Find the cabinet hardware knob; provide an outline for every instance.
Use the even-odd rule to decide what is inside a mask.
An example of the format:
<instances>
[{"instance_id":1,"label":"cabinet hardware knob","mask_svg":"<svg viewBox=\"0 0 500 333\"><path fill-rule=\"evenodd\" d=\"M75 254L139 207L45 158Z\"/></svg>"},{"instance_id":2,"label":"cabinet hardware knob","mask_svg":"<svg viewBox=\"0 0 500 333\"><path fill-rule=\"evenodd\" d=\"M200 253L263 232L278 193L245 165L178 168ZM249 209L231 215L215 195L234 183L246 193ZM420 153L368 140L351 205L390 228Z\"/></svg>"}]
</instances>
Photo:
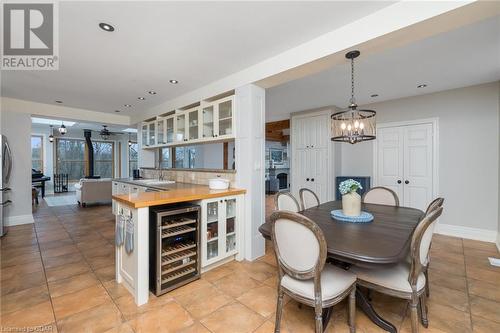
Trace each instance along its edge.
<instances>
[{"instance_id":1,"label":"cabinet hardware knob","mask_svg":"<svg viewBox=\"0 0 500 333\"><path fill-rule=\"evenodd\" d=\"M405 180L405 184L409 184L409 181L407 180Z\"/></svg>"},{"instance_id":2,"label":"cabinet hardware knob","mask_svg":"<svg viewBox=\"0 0 500 333\"><path fill-rule=\"evenodd\" d=\"M403 182L401 180L397 180L397 183L400 184Z\"/></svg>"},{"instance_id":3,"label":"cabinet hardware knob","mask_svg":"<svg viewBox=\"0 0 500 333\"><path fill-rule=\"evenodd\" d=\"M311 178L311 181L314 182L314 178Z\"/></svg>"},{"instance_id":4,"label":"cabinet hardware knob","mask_svg":"<svg viewBox=\"0 0 500 333\"><path fill-rule=\"evenodd\" d=\"M306 181L309 181L309 178L306 178Z\"/></svg>"}]
</instances>

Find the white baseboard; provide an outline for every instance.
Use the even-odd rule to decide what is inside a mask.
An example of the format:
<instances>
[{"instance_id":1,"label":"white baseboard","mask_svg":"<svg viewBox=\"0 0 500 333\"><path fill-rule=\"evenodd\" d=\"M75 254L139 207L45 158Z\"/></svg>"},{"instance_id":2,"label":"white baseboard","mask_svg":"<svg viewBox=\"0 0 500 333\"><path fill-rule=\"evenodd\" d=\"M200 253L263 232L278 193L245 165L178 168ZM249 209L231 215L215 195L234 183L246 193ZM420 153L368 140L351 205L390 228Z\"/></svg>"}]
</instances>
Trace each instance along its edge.
<instances>
[{"instance_id":1,"label":"white baseboard","mask_svg":"<svg viewBox=\"0 0 500 333\"><path fill-rule=\"evenodd\" d=\"M494 243L497 242L497 232L494 230L481 229L468 227L451 225L447 224L442 224L438 223L434 232L440 234L444 235L457 237Z\"/></svg>"},{"instance_id":2,"label":"white baseboard","mask_svg":"<svg viewBox=\"0 0 500 333\"><path fill-rule=\"evenodd\" d=\"M497 235L496 244L496 246L497 248L500 253L500 229Z\"/></svg>"},{"instance_id":3,"label":"white baseboard","mask_svg":"<svg viewBox=\"0 0 500 333\"><path fill-rule=\"evenodd\" d=\"M34 219L32 214L27 214L29 215L20 215L16 216L6 217L5 226L14 226L18 225L29 224L34 223Z\"/></svg>"}]
</instances>

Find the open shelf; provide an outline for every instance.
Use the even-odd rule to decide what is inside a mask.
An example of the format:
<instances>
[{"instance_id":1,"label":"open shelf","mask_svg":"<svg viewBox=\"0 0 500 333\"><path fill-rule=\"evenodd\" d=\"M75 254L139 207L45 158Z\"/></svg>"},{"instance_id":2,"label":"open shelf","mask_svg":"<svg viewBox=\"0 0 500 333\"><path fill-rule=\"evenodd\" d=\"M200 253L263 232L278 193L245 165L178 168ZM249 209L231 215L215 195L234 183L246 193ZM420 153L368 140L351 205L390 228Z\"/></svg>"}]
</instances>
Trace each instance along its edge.
<instances>
[{"instance_id":1,"label":"open shelf","mask_svg":"<svg viewBox=\"0 0 500 333\"><path fill-rule=\"evenodd\" d=\"M165 238L174 236L186 233L192 232L196 230L196 227L191 227L187 225L181 225L183 226L174 227L167 229L164 231L162 231L162 238Z\"/></svg>"},{"instance_id":2,"label":"open shelf","mask_svg":"<svg viewBox=\"0 0 500 333\"><path fill-rule=\"evenodd\" d=\"M191 243L181 243L174 246L172 246L166 250L163 250L162 252L162 256L166 256L171 255L176 253L194 248L196 248L197 245L193 242Z\"/></svg>"}]
</instances>

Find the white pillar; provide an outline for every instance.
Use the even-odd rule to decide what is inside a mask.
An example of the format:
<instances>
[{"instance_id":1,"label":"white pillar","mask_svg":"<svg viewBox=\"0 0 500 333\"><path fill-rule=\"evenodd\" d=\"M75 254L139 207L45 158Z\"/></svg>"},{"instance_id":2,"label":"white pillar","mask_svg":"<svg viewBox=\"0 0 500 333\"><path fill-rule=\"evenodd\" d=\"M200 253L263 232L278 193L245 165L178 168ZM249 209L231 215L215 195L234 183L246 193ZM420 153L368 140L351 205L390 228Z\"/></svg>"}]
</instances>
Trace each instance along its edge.
<instances>
[{"instance_id":1,"label":"white pillar","mask_svg":"<svg viewBox=\"0 0 500 333\"><path fill-rule=\"evenodd\" d=\"M265 222L265 181L264 177L265 113L265 90L252 84L235 89L236 125L236 185L247 190L245 201L245 219L243 224L244 236L244 256L246 260L253 260L265 254L265 241L258 230L259 226Z\"/></svg>"}]
</instances>

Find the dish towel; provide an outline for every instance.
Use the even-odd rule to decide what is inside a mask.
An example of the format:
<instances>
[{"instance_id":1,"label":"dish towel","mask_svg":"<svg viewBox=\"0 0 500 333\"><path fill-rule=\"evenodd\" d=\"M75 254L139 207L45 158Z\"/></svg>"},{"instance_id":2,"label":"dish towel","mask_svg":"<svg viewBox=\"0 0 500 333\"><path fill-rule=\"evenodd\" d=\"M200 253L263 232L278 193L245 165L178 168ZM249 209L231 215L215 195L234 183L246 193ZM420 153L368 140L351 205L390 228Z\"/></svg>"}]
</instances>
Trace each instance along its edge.
<instances>
[{"instance_id":1,"label":"dish towel","mask_svg":"<svg viewBox=\"0 0 500 333\"><path fill-rule=\"evenodd\" d=\"M134 226L133 221L131 217L127 217L127 219L125 225L126 232L125 237L125 249L128 254L132 253L134 249Z\"/></svg>"},{"instance_id":2,"label":"dish towel","mask_svg":"<svg viewBox=\"0 0 500 333\"><path fill-rule=\"evenodd\" d=\"M124 229L125 223L125 219L123 215L118 215L118 220L115 227L115 242L116 246L120 246L123 245L124 239L124 235L125 227Z\"/></svg>"}]
</instances>

